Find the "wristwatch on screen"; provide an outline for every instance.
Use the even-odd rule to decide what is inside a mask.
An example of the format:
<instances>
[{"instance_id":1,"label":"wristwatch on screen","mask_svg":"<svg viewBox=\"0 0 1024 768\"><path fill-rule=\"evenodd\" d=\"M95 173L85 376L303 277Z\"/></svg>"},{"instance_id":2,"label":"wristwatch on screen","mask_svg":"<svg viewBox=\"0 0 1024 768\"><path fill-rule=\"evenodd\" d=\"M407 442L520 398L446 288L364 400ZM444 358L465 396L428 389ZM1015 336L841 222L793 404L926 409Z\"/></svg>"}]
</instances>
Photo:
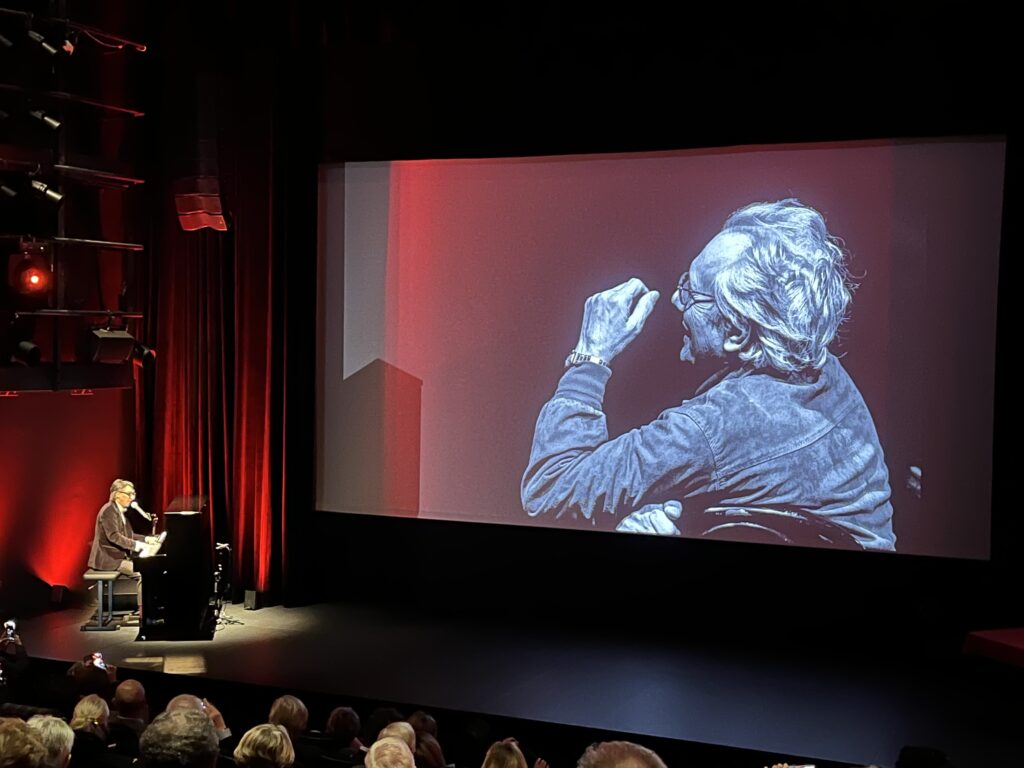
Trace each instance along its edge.
<instances>
[{"instance_id":1,"label":"wristwatch on screen","mask_svg":"<svg viewBox=\"0 0 1024 768\"><path fill-rule=\"evenodd\" d=\"M598 356L590 355L574 350L568 356L565 361L565 367L567 368L587 362L598 364L606 368L610 368L609 364Z\"/></svg>"}]
</instances>

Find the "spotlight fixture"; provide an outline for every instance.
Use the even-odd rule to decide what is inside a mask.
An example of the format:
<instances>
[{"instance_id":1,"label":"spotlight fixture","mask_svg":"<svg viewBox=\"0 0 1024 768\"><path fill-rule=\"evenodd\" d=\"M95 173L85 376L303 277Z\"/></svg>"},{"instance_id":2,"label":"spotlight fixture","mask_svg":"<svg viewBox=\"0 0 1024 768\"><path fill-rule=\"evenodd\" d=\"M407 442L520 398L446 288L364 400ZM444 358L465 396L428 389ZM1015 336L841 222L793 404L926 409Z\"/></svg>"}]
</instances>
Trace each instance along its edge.
<instances>
[{"instance_id":1,"label":"spotlight fixture","mask_svg":"<svg viewBox=\"0 0 1024 768\"><path fill-rule=\"evenodd\" d=\"M144 367L148 367L154 364L157 358L157 354L154 349L145 345L140 342L136 342L133 349L133 360Z\"/></svg>"},{"instance_id":2,"label":"spotlight fixture","mask_svg":"<svg viewBox=\"0 0 1024 768\"><path fill-rule=\"evenodd\" d=\"M88 343L85 355L87 362L115 364L125 363L132 355L136 343L134 337L124 329L94 328L88 335Z\"/></svg>"},{"instance_id":3,"label":"spotlight fixture","mask_svg":"<svg viewBox=\"0 0 1024 768\"><path fill-rule=\"evenodd\" d=\"M34 179L31 182L31 187L33 191L58 206L63 200L64 196L61 192L41 181Z\"/></svg>"},{"instance_id":4,"label":"spotlight fixture","mask_svg":"<svg viewBox=\"0 0 1024 768\"><path fill-rule=\"evenodd\" d=\"M42 49L51 55L55 55L58 53L58 49L49 43L43 35L36 31L31 29L27 31L28 37L34 42L38 43Z\"/></svg>"},{"instance_id":5,"label":"spotlight fixture","mask_svg":"<svg viewBox=\"0 0 1024 768\"><path fill-rule=\"evenodd\" d=\"M24 253L19 261L12 270L10 282L17 292L25 296L37 296L45 294L49 289L52 279L52 272L48 263L42 256Z\"/></svg>"},{"instance_id":6,"label":"spotlight fixture","mask_svg":"<svg viewBox=\"0 0 1024 768\"><path fill-rule=\"evenodd\" d=\"M15 345L12 351L12 361L27 366L34 366L38 365L41 359L41 351L38 345L30 340L21 340Z\"/></svg>"},{"instance_id":7,"label":"spotlight fixture","mask_svg":"<svg viewBox=\"0 0 1024 768\"><path fill-rule=\"evenodd\" d=\"M29 115L45 124L48 127L53 130L58 130L62 124L59 120L49 115L42 109L29 111Z\"/></svg>"}]
</instances>

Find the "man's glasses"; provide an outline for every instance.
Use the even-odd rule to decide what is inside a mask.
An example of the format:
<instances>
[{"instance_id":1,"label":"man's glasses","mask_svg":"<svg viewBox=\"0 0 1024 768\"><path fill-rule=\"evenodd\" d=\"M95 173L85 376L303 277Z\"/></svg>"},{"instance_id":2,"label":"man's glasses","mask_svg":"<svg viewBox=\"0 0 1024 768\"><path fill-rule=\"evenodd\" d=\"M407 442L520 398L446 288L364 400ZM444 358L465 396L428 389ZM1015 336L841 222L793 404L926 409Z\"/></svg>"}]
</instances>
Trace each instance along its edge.
<instances>
[{"instance_id":1,"label":"man's glasses","mask_svg":"<svg viewBox=\"0 0 1024 768\"><path fill-rule=\"evenodd\" d=\"M676 289L676 296L680 311L684 313L696 304L714 303L715 300L713 295L693 290L690 285L689 273L685 272L681 277Z\"/></svg>"}]
</instances>

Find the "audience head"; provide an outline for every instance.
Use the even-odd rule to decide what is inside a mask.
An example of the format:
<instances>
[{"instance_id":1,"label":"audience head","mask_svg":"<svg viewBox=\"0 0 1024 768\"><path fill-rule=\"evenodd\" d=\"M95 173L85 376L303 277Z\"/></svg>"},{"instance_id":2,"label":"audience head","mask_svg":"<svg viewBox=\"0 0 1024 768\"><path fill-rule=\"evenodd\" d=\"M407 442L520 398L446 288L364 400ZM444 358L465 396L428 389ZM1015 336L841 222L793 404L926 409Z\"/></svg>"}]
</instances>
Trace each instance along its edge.
<instances>
[{"instance_id":1,"label":"audience head","mask_svg":"<svg viewBox=\"0 0 1024 768\"><path fill-rule=\"evenodd\" d=\"M416 736L412 725L405 721L396 721L385 726L379 733L377 739L381 739L391 737L397 738L405 742L411 751L415 752L416 744Z\"/></svg>"},{"instance_id":2,"label":"audience head","mask_svg":"<svg viewBox=\"0 0 1024 768\"><path fill-rule=\"evenodd\" d=\"M74 742L74 732L70 726L60 718L50 715L35 715L29 719L27 724L34 732L41 742L47 753L43 763L47 768L63 768L69 763Z\"/></svg>"},{"instance_id":3,"label":"audience head","mask_svg":"<svg viewBox=\"0 0 1024 768\"><path fill-rule=\"evenodd\" d=\"M304 733L308 724L308 710L302 701L290 694L277 698L272 705L269 716L269 723L283 726L287 731L293 741Z\"/></svg>"},{"instance_id":4,"label":"audience head","mask_svg":"<svg viewBox=\"0 0 1024 768\"><path fill-rule=\"evenodd\" d=\"M108 698L111 682L107 671L92 664L92 656L90 655L83 660L72 665L67 674L73 680L74 694L78 699L94 693L104 699Z\"/></svg>"},{"instance_id":5,"label":"audience head","mask_svg":"<svg viewBox=\"0 0 1024 768\"><path fill-rule=\"evenodd\" d=\"M166 711L157 716L142 734L139 744L139 750L145 768L214 768L219 749L219 741L213 725L208 716L200 709L186 707Z\"/></svg>"},{"instance_id":6,"label":"audience head","mask_svg":"<svg viewBox=\"0 0 1024 768\"><path fill-rule=\"evenodd\" d=\"M365 768L416 768L413 754L405 741L392 737L386 737L373 743L366 755L365 762Z\"/></svg>"},{"instance_id":7,"label":"audience head","mask_svg":"<svg viewBox=\"0 0 1024 768\"><path fill-rule=\"evenodd\" d=\"M81 699L74 709L70 725L73 730L91 733L105 739L108 728L109 710L107 703L96 694L91 694Z\"/></svg>"},{"instance_id":8,"label":"audience head","mask_svg":"<svg viewBox=\"0 0 1024 768\"><path fill-rule=\"evenodd\" d=\"M416 710L407 720L413 727L416 733L428 733L436 738L438 734L437 722L433 716L421 710Z\"/></svg>"},{"instance_id":9,"label":"audience head","mask_svg":"<svg viewBox=\"0 0 1024 768\"><path fill-rule=\"evenodd\" d=\"M202 700L195 696L190 694L181 694L171 699L166 706L165 711L167 713L186 710L193 710L201 712L205 712L205 708Z\"/></svg>"},{"instance_id":10,"label":"audience head","mask_svg":"<svg viewBox=\"0 0 1024 768\"><path fill-rule=\"evenodd\" d=\"M295 752L287 730L282 725L262 724L251 729L244 734L232 754L237 765L252 768L287 768L295 763Z\"/></svg>"},{"instance_id":11,"label":"audience head","mask_svg":"<svg viewBox=\"0 0 1024 768\"><path fill-rule=\"evenodd\" d=\"M148 721L148 705L144 688L138 681L129 679L122 682L117 686L112 702L112 708L121 716L127 718L135 718Z\"/></svg>"},{"instance_id":12,"label":"audience head","mask_svg":"<svg viewBox=\"0 0 1024 768\"><path fill-rule=\"evenodd\" d=\"M592 745L587 749L578 761L577 768L666 768L665 764L658 755L648 748L626 741L610 741Z\"/></svg>"},{"instance_id":13,"label":"audience head","mask_svg":"<svg viewBox=\"0 0 1024 768\"><path fill-rule=\"evenodd\" d=\"M432 735L426 732L421 732L417 734L416 745L414 755L417 768L444 768L447 764L444 757L438 740Z\"/></svg>"},{"instance_id":14,"label":"audience head","mask_svg":"<svg viewBox=\"0 0 1024 768\"><path fill-rule=\"evenodd\" d=\"M15 718L0 718L0 768L44 768L47 751L35 731L24 722Z\"/></svg>"},{"instance_id":15,"label":"audience head","mask_svg":"<svg viewBox=\"0 0 1024 768\"><path fill-rule=\"evenodd\" d=\"M371 743L376 739L380 731L387 725L393 722L404 720L404 715L398 710L394 708L386 708L382 707L374 710L363 724L363 729L364 743Z\"/></svg>"},{"instance_id":16,"label":"audience head","mask_svg":"<svg viewBox=\"0 0 1024 768\"><path fill-rule=\"evenodd\" d=\"M333 738L336 742L340 742L347 746L358 736L361 726L360 719L355 710L349 707L337 707L331 713L326 724L325 733Z\"/></svg>"},{"instance_id":17,"label":"audience head","mask_svg":"<svg viewBox=\"0 0 1024 768\"><path fill-rule=\"evenodd\" d=\"M527 768L527 764L524 756L517 743L512 738L493 743L485 755L481 768Z\"/></svg>"}]
</instances>

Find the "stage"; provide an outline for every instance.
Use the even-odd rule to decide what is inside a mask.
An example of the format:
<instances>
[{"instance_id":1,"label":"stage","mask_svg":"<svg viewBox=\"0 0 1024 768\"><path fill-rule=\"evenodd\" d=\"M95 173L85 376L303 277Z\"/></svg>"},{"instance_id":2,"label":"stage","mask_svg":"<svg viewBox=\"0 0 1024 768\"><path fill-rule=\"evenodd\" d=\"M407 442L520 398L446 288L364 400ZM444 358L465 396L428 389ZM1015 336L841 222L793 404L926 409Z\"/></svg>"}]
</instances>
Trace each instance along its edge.
<instances>
[{"instance_id":1,"label":"stage","mask_svg":"<svg viewBox=\"0 0 1024 768\"><path fill-rule=\"evenodd\" d=\"M97 649L127 677L132 669L191 675L304 691L580 726L772 752L782 756L802 755L848 763L892 765L901 746L911 744L942 748L957 767L1020 765L1024 756L1018 724L1022 700L1019 671L981 659L964 658L943 662L798 655L758 650L753 637L747 651L601 638L583 629L577 632L435 617L422 612L338 604L324 604L298 608L271 607L251 612L230 604L212 641L136 642L137 628L91 633L79 631L91 609L63 610L23 621L18 628L31 656L71 661Z\"/></svg>"}]
</instances>

